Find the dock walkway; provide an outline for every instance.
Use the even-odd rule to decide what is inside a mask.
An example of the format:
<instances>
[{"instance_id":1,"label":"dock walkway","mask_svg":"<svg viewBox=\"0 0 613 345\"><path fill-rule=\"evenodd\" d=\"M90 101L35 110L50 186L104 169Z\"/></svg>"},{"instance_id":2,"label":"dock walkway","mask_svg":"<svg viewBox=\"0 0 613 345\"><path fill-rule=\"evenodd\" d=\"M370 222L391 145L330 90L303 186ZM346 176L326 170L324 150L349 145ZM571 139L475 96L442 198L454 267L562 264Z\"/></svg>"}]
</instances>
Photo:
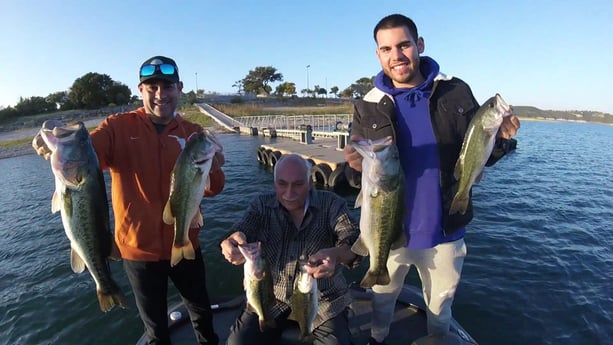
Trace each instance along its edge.
<instances>
[{"instance_id":1,"label":"dock walkway","mask_svg":"<svg viewBox=\"0 0 613 345\"><path fill-rule=\"evenodd\" d=\"M345 183L354 188L359 188L359 179L354 170L348 167L344 160L343 150L348 140L351 116L347 114L285 116L283 115L257 116L235 119L219 111L207 104L196 104L202 112L210 117L225 129L243 134L287 138L287 140L279 140L273 144L260 145L256 154L259 163L273 167L282 154L295 153L308 160L313 165L312 178L315 183L323 186L333 188L340 184Z\"/></svg>"}]
</instances>

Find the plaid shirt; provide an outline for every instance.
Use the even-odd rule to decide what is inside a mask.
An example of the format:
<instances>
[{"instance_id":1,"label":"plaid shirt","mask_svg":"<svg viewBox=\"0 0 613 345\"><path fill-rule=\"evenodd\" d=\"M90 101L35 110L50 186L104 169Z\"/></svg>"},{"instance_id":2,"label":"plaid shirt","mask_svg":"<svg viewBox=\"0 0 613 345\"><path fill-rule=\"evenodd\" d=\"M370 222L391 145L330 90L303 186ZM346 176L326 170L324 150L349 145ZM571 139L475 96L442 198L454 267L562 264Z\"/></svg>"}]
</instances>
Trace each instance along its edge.
<instances>
[{"instance_id":1,"label":"plaid shirt","mask_svg":"<svg viewBox=\"0 0 613 345\"><path fill-rule=\"evenodd\" d=\"M305 215L300 228L296 227L288 211L280 205L274 192L257 197L249 206L243 218L233 226L228 236L237 231L244 232L249 243L260 241L262 245L262 252L269 265L273 279L275 297L280 302L273 309L274 316L288 315L290 308L290 299L293 291L294 281L299 269L297 263L298 259L303 255L307 258L321 249L346 244L350 246L356 241L359 235L358 224L350 217L345 200L331 192L317 190L313 188L310 192ZM317 280L320 297L318 315L314 322L315 327L342 312L351 303L351 297L339 263L333 277ZM354 260L351 267L356 267L360 260Z\"/></svg>"}]
</instances>

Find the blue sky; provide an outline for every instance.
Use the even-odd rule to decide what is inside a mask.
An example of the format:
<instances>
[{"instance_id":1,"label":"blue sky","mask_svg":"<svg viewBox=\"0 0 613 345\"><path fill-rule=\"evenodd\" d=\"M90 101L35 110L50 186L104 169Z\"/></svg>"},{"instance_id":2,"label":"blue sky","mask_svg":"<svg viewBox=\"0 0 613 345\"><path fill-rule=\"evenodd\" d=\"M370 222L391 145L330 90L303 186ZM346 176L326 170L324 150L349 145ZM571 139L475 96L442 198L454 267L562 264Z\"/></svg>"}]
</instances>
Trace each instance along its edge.
<instances>
[{"instance_id":1,"label":"blue sky","mask_svg":"<svg viewBox=\"0 0 613 345\"><path fill-rule=\"evenodd\" d=\"M176 59L186 91L197 88L225 93L236 92L232 85L257 66L274 66L284 77L284 81L294 82L299 90L306 88L308 74L310 87L317 85L328 89L334 85L342 90L360 78L373 76L380 71L371 32L378 20L391 13L403 13L415 21L426 46L425 53L439 62L442 72L462 78L470 84L478 101L482 102L498 92L512 105L529 105L544 109L569 110L592 110L613 113L613 1L601 0L434 1L340 0L280 1L256 0L144 1L122 0L91 1L75 0L5 0L0 7L0 106L16 105L20 97L43 96L70 88L74 80L89 72L101 73L127 85L137 95L138 69L143 60L155 55L166 55Z\"/></svg>"}]
</instances>

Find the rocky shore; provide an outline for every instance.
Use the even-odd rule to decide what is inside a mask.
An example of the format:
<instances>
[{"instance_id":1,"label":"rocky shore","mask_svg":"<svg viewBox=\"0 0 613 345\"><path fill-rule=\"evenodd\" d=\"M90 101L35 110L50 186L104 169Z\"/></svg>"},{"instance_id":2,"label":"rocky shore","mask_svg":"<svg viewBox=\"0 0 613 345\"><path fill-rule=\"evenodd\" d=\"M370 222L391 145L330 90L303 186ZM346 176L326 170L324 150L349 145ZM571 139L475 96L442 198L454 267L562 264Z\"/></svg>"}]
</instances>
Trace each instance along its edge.
<instances>
[{"instance_id":1,"label":"rocky shore","mask_svg":"<svg viewBox=\"0 0 613 345\"><path fill-rule=\"evenodd\" d=\"M31 145L28 143L29 144L20 145L12 147L2 148L0 148L0 159L2 159L20 156L31 154L35 154L35 153Z\"/></svg>"}]
</instances>

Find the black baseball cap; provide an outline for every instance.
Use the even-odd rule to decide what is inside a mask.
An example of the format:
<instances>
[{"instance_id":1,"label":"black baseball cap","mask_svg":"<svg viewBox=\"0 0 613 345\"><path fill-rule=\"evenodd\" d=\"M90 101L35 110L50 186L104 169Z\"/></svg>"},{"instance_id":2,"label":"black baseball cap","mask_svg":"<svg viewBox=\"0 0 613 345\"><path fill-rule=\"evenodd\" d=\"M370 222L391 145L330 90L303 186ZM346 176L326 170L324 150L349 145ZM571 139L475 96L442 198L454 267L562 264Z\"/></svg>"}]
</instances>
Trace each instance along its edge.
<instances>
[{"instance_id":1,"label":"black baseball cap","mask_svg":"<svg viewBox=\"0 0 613 345\"><path fill-rule=\"evenodd\" d=\"M170 58L162 56L155 56L148 59L141 65L139 72L140 83L155 79L161 79L173 83L177 83L180 81L178 72L178 68L174 60Z\"/></svg>"}]
</instances>

